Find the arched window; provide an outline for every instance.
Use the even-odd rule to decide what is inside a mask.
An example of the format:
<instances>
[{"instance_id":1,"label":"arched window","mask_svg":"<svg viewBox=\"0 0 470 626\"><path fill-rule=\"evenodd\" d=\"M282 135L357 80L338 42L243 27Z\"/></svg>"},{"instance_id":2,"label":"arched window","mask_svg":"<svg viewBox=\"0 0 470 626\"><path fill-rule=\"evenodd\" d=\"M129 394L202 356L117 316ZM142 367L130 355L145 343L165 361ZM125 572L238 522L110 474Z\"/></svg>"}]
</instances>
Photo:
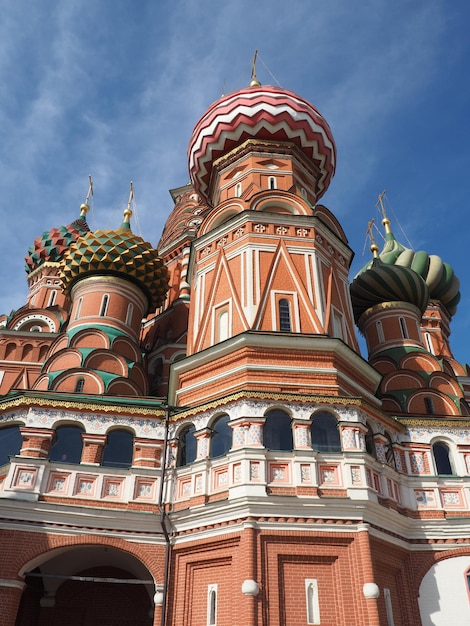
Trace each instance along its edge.
<instances>
[{"instance_id":1,"label":"arched window","mask_svg":"<svg viewBox=\"0 0 470 626\"><path fill-rule=\"evenodd\" d=\"M82 449L83 445L82 436L81 436L84 431L82 427L73 425L65 425L57 427L55 434L55 442L51 448L49 457L50 461L56 462L73 463L78 464L81 460Z\"/></svg>"},{"instance_id":2,"label":"arched window","mask_svg":"<svg viewBox=\"0 0 470 626\"><path fill-rule=\"evenodd\" d=\"M79 377L76 382L75 391L75 393L82 393L84 388L85 383L85 379L83 377Z\"/></svg>"},{"instance_id":3,"label":"arched window","mask_svg":"<svg viewBox=\"0 0 470 626\"><path fill-rule=\"evenodd\" d=\"M191 424L185 427L179 435L178 453L177 460L177 466L184 466L195 461L197 456L197 440L194 434L196 430L195 426Z\"/></svg>"},{"instance_id":4,"label":"arched window","mask_svg":"<svg viewBox=\"0 0 470 626\"><path fill-rule=\"evenodd\" d=\"M432 445L432 449L435 465L437 475L453 475L453 471L450 459L450 452L448 447L445 443L441 442L437 442Z\"/></svg>"},{"instance_id":5,"label":"arched window","mask_svg":"<svg viewBox=\"0 0 470 626\"><path fill-rule=\"evenodd\" d=\"M50 294L48 307L49 306L51 306L55 305L56 301L57 294L57 290L52 290Z\"/></svg>"},{"instance_id":6,"label":"arched window","mask_svg":"<svg viewBox=\"0 0 470 626\"><path fill-rule=\"evenodd\" d=\"M272 176L270 176L269 179L269 189L272 190L276 189L277 187L276 177Z\"/></svg>"},{"instance_id":7,"label":"arched window","mask_svg":"<svg viewBox=\"0 0 470 626\"><path fill-rule=\"evenodd\" d=\"M106 316L107 314L108 307L109 301L109 297L106 293L106 295L104 295L102 301L99 315L102 316Z\"/></svg>"},{"instance_id":8,"label":"arched window","mask_svg":"<svg viewBox=\"0 0 470 626\"><path fill-rule=\"evenodd\" d=\"M22 437L19 425L13 425L11 426L7 426L0 429L0 467L8 463L9 463L10 457L19 454L22 446Z\"/></svg>"},{"instance_id":9,"label":"arched window","mask_svg":"<svg viewBox=\"0 0 470 626\"><path fill-rule=\"evenodd\" d=\"M312 415L311 431L312 449L322 452L341 452L341 444L337 421L333 415L327 412L320 412Z\"/></svg>"},{"instance_id":10,"label":"arched window","mask_svg":"<svg viewBox=\"0 0 470 626\"><path fill-rule=\"evenodd\" d=\"M208 598L207 622L208 626L215 626L217 622L216 623L217 609L217 585L209 585L208 590Z\"/></svg>"},{"instance_id":11,"label":"arched window","mask_svg":"<svg viewBox=\"0 0 470 626\"><path fill-rule=\"evenodd\" d=\"M103 455L101 465L108 467L129 467L132 465L133 451L133 444L134 438L133 434L129 431L121 429L116 429L111 431L107 435L107 440L103 451Z\"/></svg>"},{"instance_id":12,"label":"arched window","mask_svg":"<svg viewBox=\"0 0 470 626\"><path fill-rule=\"evenodd\" d=\"M377 332L378 340L379 343L384 343L384 341L385 341L383 328L382 321L378 320L376 324L376 328Z\"/></svg>"},{"instance_id":13,"label":"arched window","mask_svg":"<svg viewBox=\"0 0 470 626\"><path fill-rule=\"evenodd\" d=\"M279 319L279 327L280 331L285 332L291 332L291 325L290 304L289 300L283 298L278 301Z\"/></svg>"},{"instance_id":14,"label":"arched window","mask_svg":"<svg viewBox=\"0 0 470 626\"><path fill-rule=\"evenodd\" d=\"M227 310L223 310L218 317L218 341L223 341L227 339L229 335L229 314Z\"/></svg>"},{"instance_id":15,"label":"arched window","mask_svg":"<svg viewBox=\"0 0 470 626\"><path fill-rule=\"evenodd\" d=\"M240 182L235 185L235 197L241 197L242 193L242 185Z\"/></svg>"},{"instance_id":16,"label":"arched window","mask_svg":"<svg viewBox=\"0 0 470 626\"><path fill-rule=\"evenodd\" d=\"M232 429L228 424L230 417L227 415L223 415L216 420L212 425L213 434L212 434L210 450L210 457L213 458L224 455L231 449L232 441Z\"/></svg>"},{"instance_id":17,"label":"arched window","mask_svg":"<svg viewBox=\"0 0 470 626\"><path fill-rule=\"evenodd\" d=\"M277 409L273 409L267 413L263 432L264 438L264 447L271 450L286 450L288 451L293 449L293 439L291 423L291 418L284 411Z\"/></svg>"},{"instance_id":18,"label":"arched window","mask_svg":"<svg viewBox=\"0 0 470 626\"><path fill-rule=\"evenodd\" d=\"M377 458L377 454L374 437L373 431L370 425L368 423L367 425L367 429L365 437L366 451L366 452L372 456L376 459Z\"/></svg>"}]
</instances>

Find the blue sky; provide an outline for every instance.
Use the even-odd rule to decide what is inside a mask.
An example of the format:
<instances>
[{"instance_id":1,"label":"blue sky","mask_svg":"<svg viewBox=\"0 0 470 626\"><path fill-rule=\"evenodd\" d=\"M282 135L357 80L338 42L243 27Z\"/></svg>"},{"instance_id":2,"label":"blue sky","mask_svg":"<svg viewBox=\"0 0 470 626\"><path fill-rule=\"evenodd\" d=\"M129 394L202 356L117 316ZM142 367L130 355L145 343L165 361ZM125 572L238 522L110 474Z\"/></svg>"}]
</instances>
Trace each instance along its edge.
<instances>
[{"instance_id":1,"label":"blue sky","mask_svg":"<svg viewBox=\"0 0 470 626\"><path fill-rule=\"evenodd\" d=\"M379 193L387 189L387 207L397 239L449 261L461 280L462 301L452 323L451 345L457 359L470 362L470 274L467 270L470 151L470 6L466 0L290 0L234 0L227 2L212 0L59 0L3 2L0 26L0 195L2 222L0 233L0 313L22 306L27 292L23 256L37 234L74 220L87 192L89 174L93 176L95 196L88 220L92 228L116 228L128 199L130 181L134 181L136 214L132 229L156 246L172 204L168 190L188 182L186 151L191 131L202 113L220 95L248 85L254 49L259 49L258 78L263 84L279 84L311 101L330 123L338 149L337 173L322 202L338 216L356 253L351 277L366 262L365 231L372 216L379 221L375 206Z\"/></svg>"}]
</instances>

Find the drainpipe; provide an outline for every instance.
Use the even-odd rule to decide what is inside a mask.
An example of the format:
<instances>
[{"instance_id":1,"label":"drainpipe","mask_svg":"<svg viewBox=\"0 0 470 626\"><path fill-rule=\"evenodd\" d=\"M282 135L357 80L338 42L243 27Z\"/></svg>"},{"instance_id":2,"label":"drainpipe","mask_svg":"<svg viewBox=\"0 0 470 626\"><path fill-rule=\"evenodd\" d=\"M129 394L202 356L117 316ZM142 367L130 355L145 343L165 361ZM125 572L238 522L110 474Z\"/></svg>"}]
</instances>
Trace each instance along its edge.
<instances>
[{"instance_id":1,"label":"drainpipe","mask_svg":"<svg viewBox=\"0 0 470 626\"><path fill-rule=\"evenodd\" d=\"M165 509L164 497L165 476L166 472L168 441L169 427L171 407L166 404L164 431L164 444L162 454L160 487L158 501L158 508L160 515L160 521L166 545L165 550L165 557L163 583L163 598L161 608L161 626L165 626L166 619L167 599L170 565L171 546L169 533L166 526L168 516Z\"/></svg>"}]
</instances>

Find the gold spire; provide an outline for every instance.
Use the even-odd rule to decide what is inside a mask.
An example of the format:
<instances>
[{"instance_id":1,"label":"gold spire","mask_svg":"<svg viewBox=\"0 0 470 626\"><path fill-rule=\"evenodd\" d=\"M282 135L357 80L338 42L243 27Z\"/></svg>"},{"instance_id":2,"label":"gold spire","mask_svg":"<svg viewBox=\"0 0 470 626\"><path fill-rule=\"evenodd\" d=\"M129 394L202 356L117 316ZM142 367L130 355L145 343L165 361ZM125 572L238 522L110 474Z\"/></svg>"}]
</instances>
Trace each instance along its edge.
<instances>
[{"instance_id":1,"label":"gold spire","mask_svg":"<svg viewBox=\"0 0 470 626\"><path fill-rule=\"evenodd\" d=\"M390 221L386 214L385 208L384 206L383 199L386 193L386 189L378 196L378 200L375 207L379 208L379 206L383 216L382 223L385 229L385 233L388 234L391 232L390 225Z\"/></svg>"},{"instance_id":2,"label":"gold spire","mask_svg":"<svg viewBox=\"0 0 470 626\"><path fill-rule=\"evenodd\" d=\"M90 210L89 204L89 200L90 196L93 196L93 183L91 175L89 175L89 186L87 194L85 201L80 207L80 217L85 217L87 212Z\"/></svg>"},{"instance_id":3,"label":"gold spire","mask_svg":"<svg viewBox=\"0 0 470 626\"><path fill-rule=\"evenodd\" d=\"M255 50L252 66L251 77L250 87L258 87L262 84L258 81L256 73L256 63L258 52L258 50Z\"/></svg>"},{"instance_id":4,"label":"gold spire","mask_svg":"<svg viewBox=\"0 0 470 626\"><path fill-rule=\"evenodd\" d=\"M131 209L131 205L134 199L134 188L132 180L130 183L130 191L128 203L127 207L124 211L123 216L124 214L124 223L128 225L130 224L130 217L131 219L133 213Z\"/></svg>"},{"instance_id":5,"label":"gold spire","mask_svg":"<svg viewBox=\"0 0 470 626\"><path fill-rule=\"evenodd\" d=\"M376 244L374 236L372 230L372 228L374 224L374 219L373 219L368 222L368 227L366 231L366 237L367 235L370 239L371 243L370 249L373 254L374 259L375 258L379 258L378 257L379 246Z\"/></svg>"}]
</instances>

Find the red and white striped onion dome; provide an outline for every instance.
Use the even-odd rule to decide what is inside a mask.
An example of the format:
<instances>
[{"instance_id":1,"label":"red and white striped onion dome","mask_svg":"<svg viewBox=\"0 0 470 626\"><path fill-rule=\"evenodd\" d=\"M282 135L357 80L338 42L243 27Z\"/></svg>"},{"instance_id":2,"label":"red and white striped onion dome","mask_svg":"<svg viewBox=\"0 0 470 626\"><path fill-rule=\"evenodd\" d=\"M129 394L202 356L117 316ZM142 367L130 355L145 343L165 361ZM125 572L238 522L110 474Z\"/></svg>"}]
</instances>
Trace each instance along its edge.
<instances>
[{"instance_id":1,"label":"red and white striped onion dome","mask_svg":"<svg viewBox=\"0 0 470 626\"><path fill-rule=\"evenodd\" d=\"M232 94L225 96L210 106L195 127L188 147L189 171L195 190L207 201L213 162L250 138L265 140L289 141L298 146L308 158L312 160L319 169L318 191L317 200L325 193L335 172L336 150L332 132L327 122L311 104L294 93L277 87L269 86L256 86L245 88Z\"/></svg>"}]
</instances>

